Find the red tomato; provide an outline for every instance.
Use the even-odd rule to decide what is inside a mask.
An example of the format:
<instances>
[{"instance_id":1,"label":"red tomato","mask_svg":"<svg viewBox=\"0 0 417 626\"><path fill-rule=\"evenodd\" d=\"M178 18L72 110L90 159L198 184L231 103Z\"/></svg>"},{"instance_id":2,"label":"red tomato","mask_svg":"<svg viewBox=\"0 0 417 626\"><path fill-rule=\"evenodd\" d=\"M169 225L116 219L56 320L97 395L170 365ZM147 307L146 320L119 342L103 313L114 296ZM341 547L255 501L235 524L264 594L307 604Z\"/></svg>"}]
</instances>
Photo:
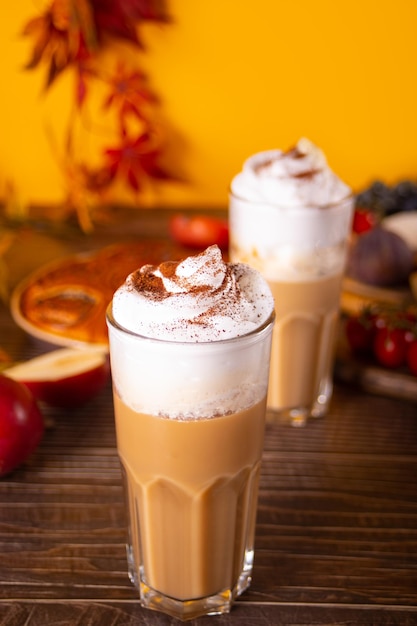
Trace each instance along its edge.
<instances>
[{"instance_id":1,"label":"red tomato","mask_svg":"<svg viewBox=\"0 0 417 626\"><path fill-rule=\"evenodd\" d=\"M170 234L175 241L187 247L204 249L211 245L216 244L222 249L227 249L229 240L229 233L228 220L224 218L220 218L212 216L194 215L176 214L171 217L169 224Z\"/></svg>"},{"instance_id":2,"label":"red tomato","mask_svg":"<svg viewBox=\"0 0 417 626\"><path fill-rule=\"evenodd\" d=\"M361 316L354 316L348 318L346 322L345 330L350 349L355 354L361 355L370 354L372 350L374 331L372 320Z\"/></svg>"},{"instance_id":3,"label":"red tomato","mask_svg":"<svg viewBox=\"0 0 417 626\"><path fill-rule=\"evenodd\" d=\"M374 354L380 364L386 367L393 368L399 367L406 363L407 346L403 329L384 327L377 330L374 342Z\"/></svg>"},{"instance_id":4,"label":"red tomato","mask_svg":"<svg viewBox=\"0 0 417 626\"><path fill-rule=\"evenodd\" d=\"M417 376L417 337L413 342L409 344L407 354L407 364L411 372L416 376Z\"/></svg>"},{"instance_id":5,"label":"red tomato","mask_svg":"<svg viewBox=\"0 0 417 626\"><path fill-rule=\"evenodd\" d=\"M367 209L357 208L354 212L352 229L354 233L359 234L364 233L372 229L375 225L377 221L375 215L371 210Z\"/></svg>"}]
</instances>

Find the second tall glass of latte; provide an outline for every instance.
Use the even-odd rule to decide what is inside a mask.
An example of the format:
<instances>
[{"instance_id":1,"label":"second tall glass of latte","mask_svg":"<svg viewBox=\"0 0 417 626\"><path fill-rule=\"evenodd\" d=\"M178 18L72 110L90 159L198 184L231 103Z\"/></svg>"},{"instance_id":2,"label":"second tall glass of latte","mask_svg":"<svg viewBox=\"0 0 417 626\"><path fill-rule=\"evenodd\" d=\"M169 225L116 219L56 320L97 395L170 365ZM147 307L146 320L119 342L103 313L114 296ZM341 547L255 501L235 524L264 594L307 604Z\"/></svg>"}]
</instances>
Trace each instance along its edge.
<instances>
[{"instance_id":1,"label":"second tall glass of latte","mask_svg":"<svg viewBox=\"0 0 417 626\"><path fill-rule=\"evenodd\" d=\"M132 273L116 293L108 310L108 321L118 450L122 466L127 500L129 535L127 546L128 566L131 579L138 587L142 605L188 620L201 615L229 612L233 602L250 584L253 561L256 506L263 441L272 329L274 318L274 301L266 280L253 269L242 264L225 264L216 245L178 263L166 262L157 267L147 265Z\"/></svg>"},{"instance_id":2,"label":"second tall glass of latte","mask_svg":"<svg viewBox=\"0 0 417 626\"><path fill-rule=\"evenodd\" d=\"M269 413L275 418L284 419L297 426L304 425L310 416L322 416L327 413L333 389L332 371L339 312L339 302L354 204L351 189L332 172L322 152L308 140L302 138L295 147L287 151L273 150L255 154L246 161L242 170L232 181L230 197L230 260L248 263L260 271L268 281L275 299L276 321L273 336L268 402Z\"/></svg>"}]
</instances>

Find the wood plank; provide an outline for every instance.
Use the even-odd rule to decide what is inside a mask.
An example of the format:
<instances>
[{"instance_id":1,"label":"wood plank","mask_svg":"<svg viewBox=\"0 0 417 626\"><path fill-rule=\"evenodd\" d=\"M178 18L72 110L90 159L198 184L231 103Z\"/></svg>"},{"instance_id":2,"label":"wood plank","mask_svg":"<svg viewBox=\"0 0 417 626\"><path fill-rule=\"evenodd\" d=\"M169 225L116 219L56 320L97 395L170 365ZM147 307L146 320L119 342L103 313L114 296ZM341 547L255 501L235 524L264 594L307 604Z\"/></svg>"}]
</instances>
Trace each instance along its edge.
<instances>
[{"instance_id":1,"label":"wood plank","mask_svg":"<svg viewBox=\"0 0 417 626\"><path fill-rule=\"evenodd\" d=\"M206 626L211 623L223 626L282 626L329 626L334 625L377 626L415 626L417 622L417 612L400 606L391 608L383 606L370 606L358 607L347 605L313 605L306 603L293 604L281 603L272 605L268 604L260 605L238 602L230 614L211 618L201 618L188 621L189 626ZM60 626L64 625L79 626L169 626L179 623L168 616L141 608L137 602L102 601L98 602L69 602L4 603L0 604L0 626Z\"/></svg>"}]
</instances>

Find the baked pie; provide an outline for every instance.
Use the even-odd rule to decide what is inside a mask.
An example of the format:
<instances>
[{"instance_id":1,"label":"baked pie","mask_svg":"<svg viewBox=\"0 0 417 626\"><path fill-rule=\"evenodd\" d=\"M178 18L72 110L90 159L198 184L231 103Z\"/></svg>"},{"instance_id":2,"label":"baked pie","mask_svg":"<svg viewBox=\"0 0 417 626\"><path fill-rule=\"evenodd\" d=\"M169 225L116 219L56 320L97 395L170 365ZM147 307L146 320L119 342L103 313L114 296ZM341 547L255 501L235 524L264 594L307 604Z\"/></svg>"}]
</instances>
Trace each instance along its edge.
<instances>
[{"instance_id":1,"label":"baked pie","mask_svg":"<svg viewBox=\"0 0 417 626\"><path fill-rule=\"evenodd\" d=\"M71 256L38 270L18 286L13 295L11 308L14 319L21 327L31 334L52 343L64 345L81 343L108 345L105 311L115 291L124 281L127 275L145 263L158 264L165 260L179 259L188 254L184 249L166 241L154 240L143 240L138 242L130 242L111 245L92 253Z\"/></svg>"}]
</instances>

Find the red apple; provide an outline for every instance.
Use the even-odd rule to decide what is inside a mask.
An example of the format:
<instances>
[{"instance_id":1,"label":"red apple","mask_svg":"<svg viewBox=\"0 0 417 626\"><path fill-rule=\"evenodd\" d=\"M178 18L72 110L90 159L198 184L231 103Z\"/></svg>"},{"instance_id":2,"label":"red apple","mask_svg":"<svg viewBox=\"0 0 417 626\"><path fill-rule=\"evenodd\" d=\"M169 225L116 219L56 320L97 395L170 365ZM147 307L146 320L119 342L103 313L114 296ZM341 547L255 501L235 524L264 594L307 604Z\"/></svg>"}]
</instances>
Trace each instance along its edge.
<instances>
[{"instance_id":1,"label":"red apple","mask_svg":"<svg viewBox=\"0 0 417 626\"><path fill-rule=\"evenodd\" d=\"M4 476L25 461L38 445L43 435L44 429L44 422L43 417L34 397L24 385L4 375L0 375L0 476Z\"/></svg>"},{"instance_id":2,"label":"red apple","mask_svg":"<svg viewBox=\"0 0 417 626\"><path fill-rule=\"evenodd\" d=\"M110 372L108 355L103 349L90 348L80 349L60 348L14 366L6 370L5 374L16 380L25 384L30 390L36 399L55 407L64 408L75 408L81 406L97 395L107 382Z\"/></svg>"},{"instance_id":3,"label":"red apple","mask_svg":"<svg viewBox=\"0 0 417 626\"><path fill-rule=\"evenodd\" d=\"M205 215L198 215L174 214L169 221L169 228L172 238L177 242L184 246L199 249L204 249L211 245L216 244L223 250L227 249L229 242L229 227L227 218L223 218Z\"/></svg>"}]
</instances>

